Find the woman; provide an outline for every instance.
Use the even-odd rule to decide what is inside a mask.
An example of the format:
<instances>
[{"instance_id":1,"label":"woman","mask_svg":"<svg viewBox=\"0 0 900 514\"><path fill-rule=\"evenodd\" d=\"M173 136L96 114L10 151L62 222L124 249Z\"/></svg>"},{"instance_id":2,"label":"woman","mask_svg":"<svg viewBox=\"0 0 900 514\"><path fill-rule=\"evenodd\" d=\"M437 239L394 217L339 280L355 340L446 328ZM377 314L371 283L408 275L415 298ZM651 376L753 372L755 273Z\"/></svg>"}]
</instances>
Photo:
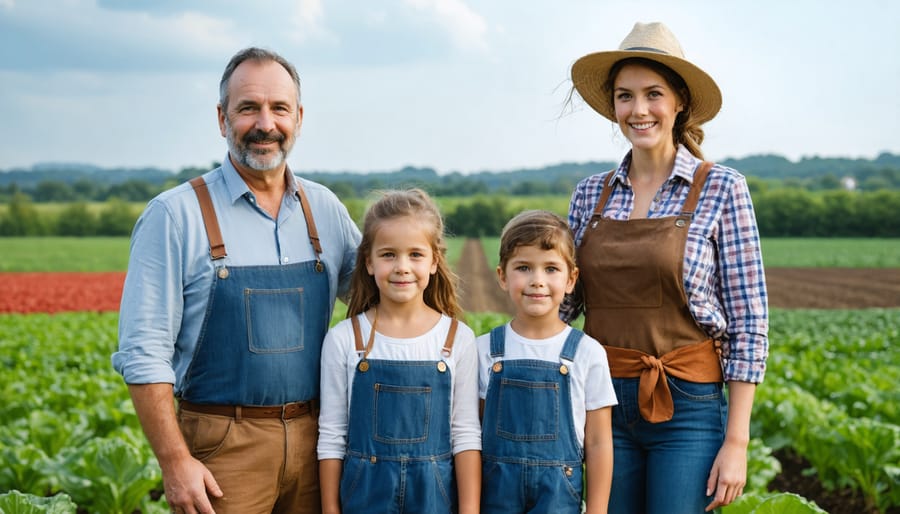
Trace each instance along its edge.
<instances>
[{"instance_id":1,"label":"woman","mask_svg":"<svg viewBox=\"0 0 900 514\"><path fill-rule=\"evenodd\" d=\"M719 88L710 76L685 59L676 37L661 23L637 24L616 51L593 53L580 58L572 67L574 89L594 110L616 123L632 147L617 169L586 178L577 185L570 203L569 222L575 235L583 298L568 301L560 316L568 322L584 310L586 332L606 347L619 404L613 409L614 465L610 513L698 513L727 505L742 493L746 478L749 421L756 384L762 381L768 349L767 297L755 216L745 178L735 170L703 161L700 146L704 136L700 125L714 117L722 105Z\"/></svg>"}]
</instances>

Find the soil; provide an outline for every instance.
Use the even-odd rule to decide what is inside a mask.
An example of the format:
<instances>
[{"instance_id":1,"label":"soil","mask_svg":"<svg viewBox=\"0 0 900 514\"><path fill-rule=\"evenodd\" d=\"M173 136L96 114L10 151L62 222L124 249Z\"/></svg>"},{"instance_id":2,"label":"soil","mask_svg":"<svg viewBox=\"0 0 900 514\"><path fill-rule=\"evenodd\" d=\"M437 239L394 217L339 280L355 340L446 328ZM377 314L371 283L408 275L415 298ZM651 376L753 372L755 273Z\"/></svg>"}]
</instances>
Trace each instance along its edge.
<instances>
[{"instance_id":1,"label":"soil","mask_svg":"<svg viewBox=\"0 0 900 514\"><path fill-rule=\"evenodd\" d=\"M900 306L900 268L890 268L859 269L853 268L766 268L766 275L770 306L784 308L852 309L880 307L887 308Z\"/></svg>"},{"instance_id":2,"label":"soil","mask_svg":"<svg viewBox=\"0 0 900 514\"><path fill-rule=\"evenodd\" d=\"M460 257L455 270L460 279L459 293L462 309L467 312L490 312L505 313L511 315L515 312L513 304L506 292L499 288L496 270L489 265L483 247L478 239L470 238L465 241Z\"/></svg>"},{"instance_id":3,"label":"soil","mask_svg":"<svg viewBox=\"0 0 900 514\"><path fill-rule=\"evenodd\" d=\"M813 474L809 474L807 470L811 469L811 464L801 456L789 449L782 449L774 452L774 456L781 462L782 471L768 486L770 491L793 492L815 502L821 508L830 514L879 514L877 509L867 504L863 496L857 491L847 488L834 491L827 491ZM900 514L900 507L892 507L880 514Z\"/></svg>"}]
</instances>

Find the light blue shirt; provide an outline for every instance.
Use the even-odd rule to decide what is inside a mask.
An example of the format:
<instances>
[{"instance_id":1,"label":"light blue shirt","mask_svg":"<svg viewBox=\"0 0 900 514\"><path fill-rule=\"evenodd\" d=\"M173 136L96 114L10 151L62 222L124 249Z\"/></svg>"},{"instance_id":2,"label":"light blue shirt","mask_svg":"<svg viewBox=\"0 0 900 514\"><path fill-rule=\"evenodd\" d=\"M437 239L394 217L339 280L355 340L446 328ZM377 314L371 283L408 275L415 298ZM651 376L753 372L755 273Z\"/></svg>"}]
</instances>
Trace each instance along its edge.
<instances>
[{"instance_id":1,"label":"light blue shirt","mask_svg":"<svg viewBox=\"0 0 900 514\"><path fill-rule=\"evenodd\" d=\"M276 220L256 205L255 197L226 156L222 166L204 175L216 213L227 253L226 258L213 262L209 254L209 243L196 195L192 187L186 183L162 193L151 201L136 223L132 236L129 264L123 291L119 322L119 350L112 355L112 364L128 384L173 383L178 393L197 343L207 308L216 266L283 265L315 259L302 209L296 194L296 183L290 182ZM323 250L322 257L329 277L330 297L320 299L332 308L336 297L346 294L361 234L344 206L330 190L317 183L294 177L302 186L308 198Z\"/></svg>"}]
</instances>

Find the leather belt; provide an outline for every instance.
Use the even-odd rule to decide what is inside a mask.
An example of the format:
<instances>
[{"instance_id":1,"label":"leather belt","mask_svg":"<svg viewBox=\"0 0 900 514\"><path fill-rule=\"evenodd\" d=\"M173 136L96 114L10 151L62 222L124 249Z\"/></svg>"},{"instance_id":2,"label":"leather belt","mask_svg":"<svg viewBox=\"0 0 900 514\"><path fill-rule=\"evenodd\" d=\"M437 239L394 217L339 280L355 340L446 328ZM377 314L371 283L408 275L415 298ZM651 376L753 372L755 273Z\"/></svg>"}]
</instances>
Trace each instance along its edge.
<instances>
[{"instance_id":1,"label":"leather belt","mask_svg":"<svg viewBox=\"0 0 900 514\"><path fill-rule=\"evenodd\" d=\"M318 411L319 401L315 400L288 403L280 406L245 406L202 404L198 404L187 401L180 400L179 404L180 408L186 411L239 418L263 418L290 419L302 416L314 411Z\"/></svg>"}]
</instances>

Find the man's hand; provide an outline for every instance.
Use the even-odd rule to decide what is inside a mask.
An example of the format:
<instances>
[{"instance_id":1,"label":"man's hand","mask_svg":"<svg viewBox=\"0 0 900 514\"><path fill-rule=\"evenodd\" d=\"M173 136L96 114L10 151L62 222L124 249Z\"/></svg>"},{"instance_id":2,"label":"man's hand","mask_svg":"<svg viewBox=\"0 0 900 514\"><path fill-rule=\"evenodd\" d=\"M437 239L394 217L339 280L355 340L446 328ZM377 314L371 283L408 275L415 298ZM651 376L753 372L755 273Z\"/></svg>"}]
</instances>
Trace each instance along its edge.
<instances>
[{"instance_id":1,"label":"man's hand","mask_svg":"<svg viewBox=\"0 0 900 514\"><path fill-rule=\"evenodd\" d=\"M166 499L172 511L187 514L215 514L209 499L209 495L221 498L223 494L211 472L199 461L192 457L187 457L172 464L163 469L163 480Z\"/></svg>"}]
</instances>

